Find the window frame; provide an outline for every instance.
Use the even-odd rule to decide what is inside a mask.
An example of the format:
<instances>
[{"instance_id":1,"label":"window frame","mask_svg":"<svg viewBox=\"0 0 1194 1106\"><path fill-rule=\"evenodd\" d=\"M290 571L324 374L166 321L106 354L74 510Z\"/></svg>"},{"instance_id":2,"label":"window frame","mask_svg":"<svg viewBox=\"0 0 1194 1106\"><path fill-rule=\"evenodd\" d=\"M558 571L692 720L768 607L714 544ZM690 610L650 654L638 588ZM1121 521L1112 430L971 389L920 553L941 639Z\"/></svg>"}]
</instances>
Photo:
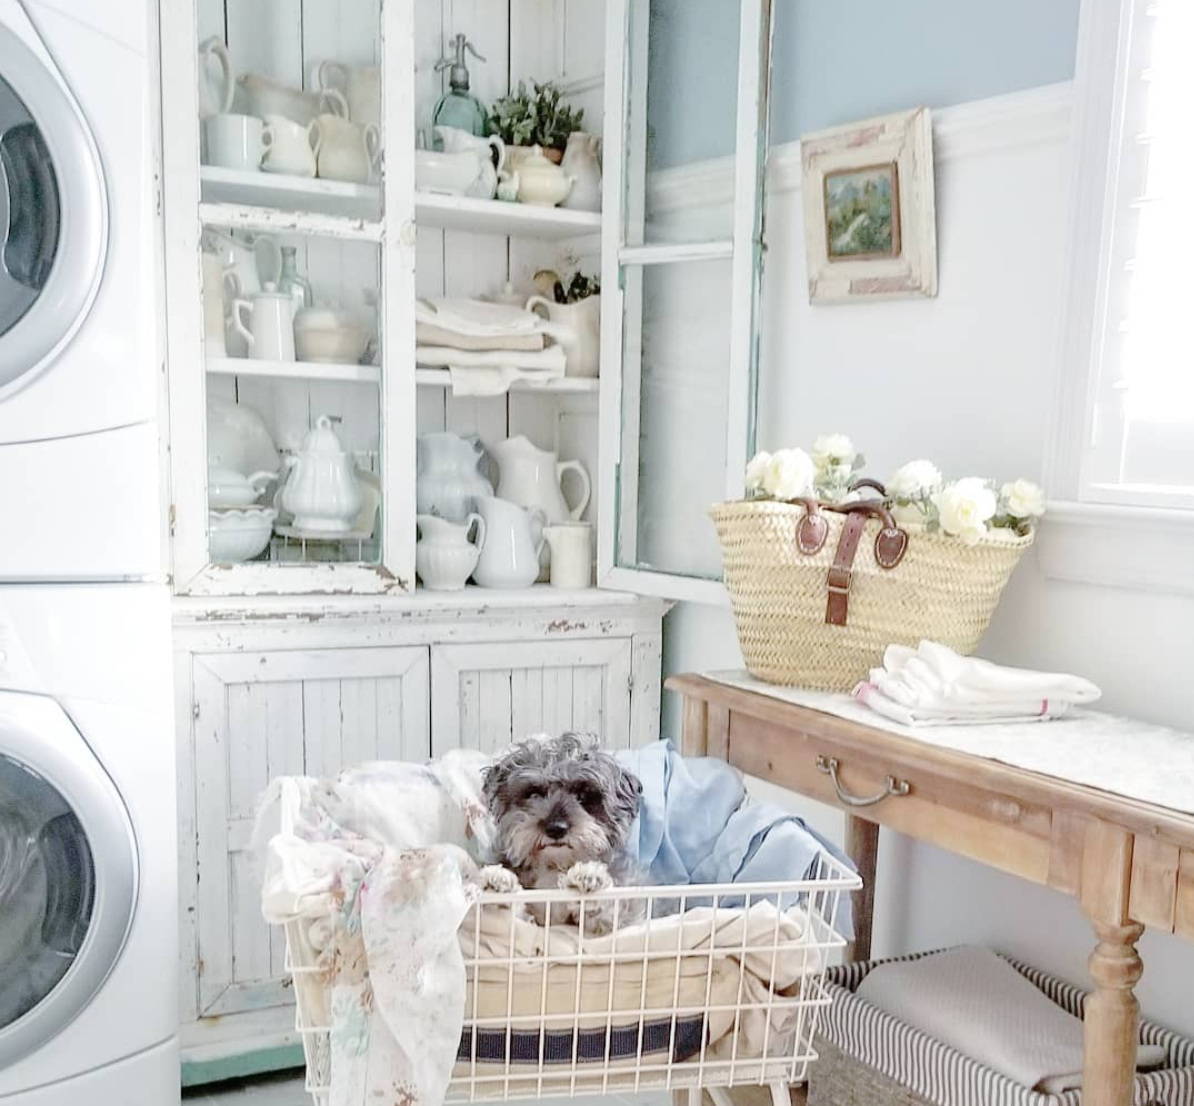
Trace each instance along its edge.
<instances>
[{"instance_id":1,"label":"window frame","mask_svg":"<svg viewBox=\"0 0 1194 1106\"><path fill-rule=\"evenodd\" d=\"M1194 491L1165 491L1107 482L1102 476L1123 439L1122 432L1107 424L1115 417L1111 363L1103 356L1109 332L1109 313L1116 277L1113 268L1121 186L1121 164L1134 35L1140 12L1151 0L1112 0L1108 3L1082 4L1079 20L1071 146L1070 220L1068 229L1059 369L1050 423L1045 470L1046 486L1071 519L1077 512L1103 512L1107 518L1137 511L1142 522L1162 520L1167 533L1187 515L1194 528Z\"/></svg>"},{"instance_id":2,"label":"window frame","mask_svg":"<svg viewBox=\"0 0 1194 1106\"><path fill-rule=\"evenodd\" d=\"M636 493L623 482L623 436L637 432L623 422L624 397L639 389L638 364L631 365L623 358L624 334L622 271L625 266L663 265L728 257L733 267L724 496L732 499L744 495L744 467L754 445L758 366L769 89L773 19L772 0L741 0L735 147L733 161L734 195L752 202L735 204L732 239L671 245L630 245L625 243L626 209L645 188L645 180L627 180L624 153L627 114L630 110L629 41L635 32L633 0L609 0L607 11L606 80L606 118L619 120L621 126L608 128L603 142L606 171L603 193L602 272L603 297L602 334L603 366L600 385L601 495L603 504L597 538L598 586L653 596L727 606L728 599L721 579L693 577L619 564L619 527L624 495Z\"/></svg>"}]
</instances>

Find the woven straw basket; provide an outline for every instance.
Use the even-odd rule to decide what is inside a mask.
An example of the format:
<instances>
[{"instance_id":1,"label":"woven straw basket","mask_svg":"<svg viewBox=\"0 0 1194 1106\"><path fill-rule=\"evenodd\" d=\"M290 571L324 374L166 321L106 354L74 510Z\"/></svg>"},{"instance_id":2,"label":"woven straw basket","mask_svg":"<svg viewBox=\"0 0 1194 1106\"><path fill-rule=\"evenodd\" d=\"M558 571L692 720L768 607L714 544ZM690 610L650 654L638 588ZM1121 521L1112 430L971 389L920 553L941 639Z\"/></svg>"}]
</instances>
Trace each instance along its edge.
<instances>
[{"instance_id":1,"label":"woven straw basket","mask_svg":"<svg viewBox=\"0 0 1194 1106\"><path fill-rule=\"evenodd\" d=\"M846 625L827 625L828 577L847 515L823 511L829 529L822 548L810 554L799 549L796 532L807 510L803 505L768 500L718 503L710 510L722 545L725 580L746 665L751 675L767 682L846 692L881 663L885 648L893 642L915 647L923 638L940 642L965 655L972 651L985 631L1006 581L1034 537L1000 529L972 546L940 532L909 526L906 550L896 566L885 570L876 561L875 541L883 525L877 518L868 518L851 568Z\"/></svg>"}]
</instances>

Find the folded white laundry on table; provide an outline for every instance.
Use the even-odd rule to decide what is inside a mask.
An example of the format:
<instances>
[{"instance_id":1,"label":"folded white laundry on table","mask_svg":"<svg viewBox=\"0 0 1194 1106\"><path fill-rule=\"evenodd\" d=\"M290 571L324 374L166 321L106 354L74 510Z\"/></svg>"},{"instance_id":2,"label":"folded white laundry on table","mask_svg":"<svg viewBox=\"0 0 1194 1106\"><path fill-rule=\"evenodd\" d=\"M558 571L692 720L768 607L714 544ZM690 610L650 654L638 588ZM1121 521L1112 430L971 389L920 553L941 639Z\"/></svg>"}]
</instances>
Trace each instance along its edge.
<instances>
[{"instance_id":1,"label":"folded white laundry on table","mask_svg":"<svg viewBox=\"0 0 1194 1106\"><path fill-rule=\"evenodd\" d=\"M416 322L432 325L458 334L479 337L506 336L542 332L548 324L541 316L516 306L492 303L468 298L433 298L421 297L416 300Z\"/></svg>"},{"instance_id":2,"label":"folded white laundry on table","mask_svg":"<svg viewBox=\"0 0 1194 1106\"><path fill-rule=\"evenodd\" d=\"M418 322L416 326L416 341L418 345L445 347L458 350L478 351L507 350L539 351L546 345L546 336L541 332L479 336L460 333L434 324Z\"/></svg>"},{"instance_id":3,"label":"folded white laundry on table","mask_svg":"<svg viewBox=\"0 0 1194 1106\"><path fill-rule=\"evenodd\" d=\"M916 725L1042 721L1064 715L1071 707L1092 703L1101 696L1100 688L1080 677L1001 666L974 657L965 657L938 643L923 640L916 650L893 644L885 651L883 668L871 669L869 679L858 684L852 692L855 698L880 714L906 726Z\"/></svg>"},{"instance_id":4,"label":"folded white laundry on table","mask_svg":"<svg viewBox=\"0 0 1194 1106\"><path fill-rule=\"evenodd\" d=\"M856 993L878 1008L1020 1084L1050 1095L1081 1088L1083 1065L1083 1023L1057 1005L998 954L984 947L966 946L911 960L878 965L860 984ZM1165 1050L1159 1046L1138 1045L1137 1067L1154 1068L1166 1060Z\"/></svg>"}]
</instances>

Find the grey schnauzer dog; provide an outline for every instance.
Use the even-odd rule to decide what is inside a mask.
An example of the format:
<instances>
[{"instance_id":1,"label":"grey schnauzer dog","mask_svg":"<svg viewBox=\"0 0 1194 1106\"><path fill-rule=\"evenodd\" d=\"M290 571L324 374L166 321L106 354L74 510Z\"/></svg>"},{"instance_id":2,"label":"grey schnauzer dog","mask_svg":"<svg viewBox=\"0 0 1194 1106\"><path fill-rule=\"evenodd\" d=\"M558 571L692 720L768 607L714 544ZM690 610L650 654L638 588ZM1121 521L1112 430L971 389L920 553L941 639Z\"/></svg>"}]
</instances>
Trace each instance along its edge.
<instances>
[{"instance_id":1,"label":"grey schnauzer dog","mask_svg":"<svg viewBox=\"0 0 1194 1106\"><path fill-rule=\"evenodd\" d=\"M585 894L637 882L637 867L627 851L627 837L640 808L642 783L601 748L597 739L570 733L555 738L529 739L513 746L484 773L483 794L496 827L495 852L500 864L483 869L479 877L485 889L506 892L519 889L569 889ZM627 922L634 906L625 901L592 903L584 910L586 932L591 935L610 932L615 920ZM551 920L576 922L581 914L579 903L553 904ZM532 916L541 924L545 923L545 903L531 905Z\"/></svg>"}]
</instances>

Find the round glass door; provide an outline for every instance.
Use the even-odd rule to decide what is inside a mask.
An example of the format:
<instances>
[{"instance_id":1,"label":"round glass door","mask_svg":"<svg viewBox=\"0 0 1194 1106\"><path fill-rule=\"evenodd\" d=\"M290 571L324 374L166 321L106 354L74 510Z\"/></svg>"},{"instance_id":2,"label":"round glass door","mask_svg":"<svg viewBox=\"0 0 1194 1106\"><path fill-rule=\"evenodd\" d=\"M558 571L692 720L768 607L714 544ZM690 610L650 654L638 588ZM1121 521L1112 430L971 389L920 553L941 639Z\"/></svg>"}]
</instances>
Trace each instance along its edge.
<instances>
[{"instance_id":1,"label":"round glass door","mask_svg":"<svg viewBox=\"0 0 1194 1106\"><path fill-rule=\"evenodd\" d=\"M62 707L49 697L0 691L0 1069L40 1049L87 1007L119 960L133 917L137 888L137 858L132 826L118 790Z\"/></svg>"},{"instance_id":2,"label":"round glass door","mask_svg":"<svg viewBox=\"0 0 1194 1106\"><path fill-rule=\"evenodd\" d=\"M86 122L66 88L14 31L0 25L0 390L15 382L23 383L44 367L75 332L90 308L102 273L107 237L107 208L99 158Z\"/></svg>"},{"instance_id":3,"label":"round glass door","mask_svg":"<svg viewBox=\"0 0 1194 1106\"><path fill-rule=\"evenodd\" d=\"M92 920L95 903L95 868L91 850L78 818L58 792L32 770L12 758L0 754L0 916L5 922L0 928L0 1030L10 1025L40 1004L56 988L78 956Z\"/></svg>"}]
</instances>

